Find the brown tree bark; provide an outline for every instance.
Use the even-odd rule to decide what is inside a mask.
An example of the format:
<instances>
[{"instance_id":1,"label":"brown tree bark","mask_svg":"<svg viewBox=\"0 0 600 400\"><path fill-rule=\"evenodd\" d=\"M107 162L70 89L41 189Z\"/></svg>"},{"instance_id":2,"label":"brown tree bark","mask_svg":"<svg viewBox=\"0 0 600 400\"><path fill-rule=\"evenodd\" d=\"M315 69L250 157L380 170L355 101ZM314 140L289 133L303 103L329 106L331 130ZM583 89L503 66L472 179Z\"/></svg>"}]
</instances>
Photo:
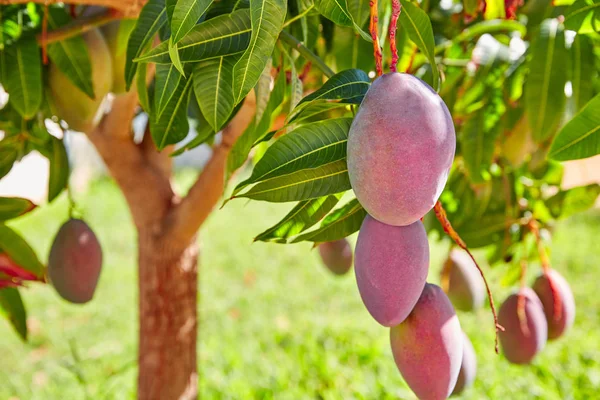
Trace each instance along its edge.
<instances>
[{"instance_id":1,"label":"brown tree bark","mask_svg":"<svg viewBox=\"0 0 600 400\"><path fill-rule=\"evenodd\" d=\"M198 382L196 348L197 336L197 274L198 251L196 236L198 230L221 197L225 186L225 169L230 149L249 123L254 112L255 102L251 97L223 131L222 143L213 147L213 155L187 194L181 199L174 193L170 181L172 167L168 149L158 152L149 135L138 145L132 141L131 123L137 103L137 95L133 92L115 97L110 113L106 114L98 126L87 133L122 191L130 209L138 234L139 310L140 321L138 359L139 363L138 384L138 400L187 400L198 398Z\"/></svg>"}]
</instances>

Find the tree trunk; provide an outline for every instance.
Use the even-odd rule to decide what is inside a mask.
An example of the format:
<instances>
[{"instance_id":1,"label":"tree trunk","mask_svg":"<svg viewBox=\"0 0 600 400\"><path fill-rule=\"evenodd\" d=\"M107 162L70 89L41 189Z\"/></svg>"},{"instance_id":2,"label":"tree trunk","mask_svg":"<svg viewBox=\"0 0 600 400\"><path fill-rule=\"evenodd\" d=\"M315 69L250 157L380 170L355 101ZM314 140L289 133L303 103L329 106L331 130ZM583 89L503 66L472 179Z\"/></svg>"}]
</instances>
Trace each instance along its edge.
<instances>
[{"instance_id":1,"label":"tree trunk","mask_svg":"<svg viewBox=\"0 0 600 400\"><path fill-rule=\"evenodd\" d=\"M198 381L196 355L197 323L197 272L198 248L195 238L186 247L167 239L158 239L149 232L140 231L138 243L139 269L139 316L140 320L139 341L139 351L138 400L179 400L196 399L198 395Z\"/></svg>"}]
</instances>

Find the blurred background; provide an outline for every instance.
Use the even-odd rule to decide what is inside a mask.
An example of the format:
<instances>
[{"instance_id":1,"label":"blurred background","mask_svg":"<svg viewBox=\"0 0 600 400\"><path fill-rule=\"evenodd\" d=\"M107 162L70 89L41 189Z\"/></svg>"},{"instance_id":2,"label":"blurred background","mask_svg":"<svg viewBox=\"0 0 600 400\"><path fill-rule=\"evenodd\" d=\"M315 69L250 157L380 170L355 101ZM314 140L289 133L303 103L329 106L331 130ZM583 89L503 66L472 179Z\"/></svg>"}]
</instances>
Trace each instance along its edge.
<instances>
[{"instance_id":1,"label":"blurred background","mask_svg":"<svg viewBox=\"0 0 600 400\"><path fill-rule=\"evenodd\" d=\"M369 316L360 299L353 274L336 278L323 265L309 242L288 246L251 241L255 235L278 221L289 211L290 205L237 201L214 213L200 232L199 364L201 399L414 399L395 367L389 346L389 332ZM23 344L4 318L0 321L0 399L21 400L86 399L135 399L137 332L137 279L134 229L124 199L83 136L72 134L68 141L74 167L71 182L77 204L104 247L105 264L94 301L82 307L64 302L49 285L31 285L23 297L28 311L29 343ZM548 344L530 366L516 367L494 353L493 319L488 306L473 314L459 313L461 325L472 341L479 359L476 383L459 398L468 399L600 399L600 297L598 293L600 254L597 242L600 232L600 212L596 209L557 225L550 250L552 265L570 282L578 306L574 328L564 337ZM28 238L41 259L46 259L54 234L68 217L68 202L64 193L60 199L9 224ZM34 152L23 159L0 183L0 194L24 196L39 204L46 198L47 160ZM200 147L176 159L178 188L184 193L210 154L208 147ZM566 164L563 186L568 187L600 181L600 159L594 158ZM439 283L439 272L448 252L448 242L430 236L431 256L430 282ZM497 304L515 288L502 285L502 264L492 270L485 266ZM528 269L528 283L541 271L534 263Z\"/></svg>"}]
</instances>

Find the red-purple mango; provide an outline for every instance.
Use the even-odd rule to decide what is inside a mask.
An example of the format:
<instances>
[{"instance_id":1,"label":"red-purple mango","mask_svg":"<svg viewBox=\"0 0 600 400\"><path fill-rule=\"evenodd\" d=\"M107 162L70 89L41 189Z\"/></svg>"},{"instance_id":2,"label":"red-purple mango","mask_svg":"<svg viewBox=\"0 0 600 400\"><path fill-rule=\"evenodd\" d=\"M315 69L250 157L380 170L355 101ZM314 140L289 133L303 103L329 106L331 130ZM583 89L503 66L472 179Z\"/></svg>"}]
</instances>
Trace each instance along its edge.
<instances>
[{"instance_id":1,"label":"red-purple mango","mask_svg":"<svg viewBox=\"0 0 600 400\"><path fill-rule=\"evenodd\" d=\"M445 399L449 396L456 384L463 356L463 335L459 321L449 299L440 287L427 283L418 301L413 310L404 322L392 328L390 332L392 352L397 366L404 379L420 400L440 400Z\"/></svg>"},{"instance_id":2,"label":"red-purple mango","mask_svg":"<svg viewBox=\"0 0 600 400\"><path fill-rule=\"evenodd\" d=\"M461 393L472 385L475 379L477 370L477 360L475 351L471 342L467 335L463 333L463 352L461 365L456 384L452 392L452 395L457 395Z\"/></svg>"},{"instance_id":3,"label":"red-purple mango","mask_svg":"<svg viewBox=\"0 0 600 400\"><path fill-rule=\"evenodd\" d=\"M102 252L100 244L96 236L86 223L77 219L70 219L59 230L51 247L48 264L48 274L52 284L61 297L72 303L86 303L92 299L95 291L102 267Z\"/></svg>"},{"instance_id":4,"label":"red-purple mango","mask_svg":"<svg viewBox=\"0 0 600 400\"><path fill-rule=\"evenodd\" d=\"M448 272L448 289L447 294L455 308L464 311L472 311L481 307L485 300L486 292L484 282L476 266L468 254L464 250L453 249L450 253L444 269Z\"/></svg>"},{"instance_id":5,"label":"red-purple mango","mask_svg":"<svg viewBox=\"0 0 600 400\"><path fill-rule=\"evenodd\" d=\"M320 255L324 265L335 275L343 275L347 273L352 266L353 258L353 254L351 246L347 239L341 239L335 241L322 243L318 247Z\"/></svg>"},{"instance_id":6,"label":"red-purple mango","mask_svg":"<svg viewBox=\"0 0 600 400\"><path fill-rule=\"evenodd\" d=\"M357 283L361 297L367 309L375 320L384 326L390 327L401 323L410 313L421 295L427 277L429 265L429 248L426 232L421 220L407 226L393 226L382 223L368 215L362 223L356 245L355 254L355 271Z\"/></svg>"},{"instance_id":7,"label":"red-purple mango","mask_svg":"<svg viewBox=\"0 0 600 400\"><path fill-rule=\"evenodd\" d=\"M537 278L532 287L538 296L543 306L548 324L548 340L556 339L563 335L573 324L575 317L575 302L573 294L567 281L555 270L549 270L547 274L542 274Z\"/></svg>"},{"instance_id":8,"label":"red-purple mango","mask_svg":"<svg viewBox=\"0 0 600 400\"><path fill-rule=\"evenodd\" d=\"M522 288L518 293L514 293L509 296L501 306L498 315L498 322L506 329L498 334L504 355L509 362L517 364L529 364L533 359L546 345L548 329L546 319L541 301L533 290L529 288ZM520 295L524 302L524 308L523 323L519 316L518 307Z\"/></svg>"},{"instance_id":9,"label":"red-purple mango","mask_svg":"<svg viewBox=\"0 0 600 400\"><path fill-rule=\"evenodd\" d=\"M350 182L358 200L372 217L389 225L402 226L408 225L420 219L434 206L446 183L455 152L456 137L452 118L443 100L430 86L412 75L399 73L388 73L375 80L366 94L350 128L347 149L347 159Z\"/></svg>"}]
</instances>

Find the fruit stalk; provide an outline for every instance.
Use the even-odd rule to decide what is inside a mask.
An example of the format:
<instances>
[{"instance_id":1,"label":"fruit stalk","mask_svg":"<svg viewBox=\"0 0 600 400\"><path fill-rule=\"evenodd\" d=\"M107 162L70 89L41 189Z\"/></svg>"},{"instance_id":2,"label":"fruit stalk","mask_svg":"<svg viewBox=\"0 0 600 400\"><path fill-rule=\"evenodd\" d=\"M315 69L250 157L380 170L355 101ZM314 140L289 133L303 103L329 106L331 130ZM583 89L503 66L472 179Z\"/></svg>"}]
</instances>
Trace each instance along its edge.
<instances>
[{"instance_id":1,"label":"fruit stalk","mask_svg":"<svg viewBox=\"0 0 600 400\"><path fill-rule=\"evenodd\" d=\"M499 324L496 310L492 294L485 276L481 268L470 251L467 247L466 244L454 229L447 217L447 215L440 201L437 201L434 207L434 210L436 217L442 226L444 230L459 247L466 251L476 266L485 284L489 302L492 312L494 320L496 336L495 337L495 352L499 354L499 331L504 331L504 327Z\"/></svg>"},{"instance_id":2,"label":"fruit stalk","mask_svg":"<svg viewBox=\"0 0 600 400\"><path fill-rule=\"evenodd\" d=\"M521 329L527 338L530 334L527 324L526 309L525 311L526 299L524 295L523 295L521 290L518 296L517 309L517 313L520 323ZM523 289L527 286L526 283L526 279L527 263L525 259L522 259L520 263L521 270L520 283L521 289Z\"/></svg>"},{"instance_id":3,"label":"fruit stalk","mask_svg":"<svg viewBox=\"0 0 600 400\"><path fill-rule=\"evenodd\" d=\"M392 0L392 13L390 21L389 33L390 47L392 58L390 68L391 72L397 72L397 63L399 58L398 53L396 42L397 23L401 10L401 5L399 0Z\"/></svg>"},{"instance_id":4,"label":"fruit stalk","mask_svg":"<svg viewBox=\"0 0 600 400\"><path fill-rule=\"evenodd\" d=\"M382 59L382 54L379 42L378 35L378 4L377 0L371 0L369 4L370 6L370 21L369 28L371 36L373 41L374 55L376 66L376 70L377 76L381 76L383 74Z\"/></svg>"}]
</instances>

